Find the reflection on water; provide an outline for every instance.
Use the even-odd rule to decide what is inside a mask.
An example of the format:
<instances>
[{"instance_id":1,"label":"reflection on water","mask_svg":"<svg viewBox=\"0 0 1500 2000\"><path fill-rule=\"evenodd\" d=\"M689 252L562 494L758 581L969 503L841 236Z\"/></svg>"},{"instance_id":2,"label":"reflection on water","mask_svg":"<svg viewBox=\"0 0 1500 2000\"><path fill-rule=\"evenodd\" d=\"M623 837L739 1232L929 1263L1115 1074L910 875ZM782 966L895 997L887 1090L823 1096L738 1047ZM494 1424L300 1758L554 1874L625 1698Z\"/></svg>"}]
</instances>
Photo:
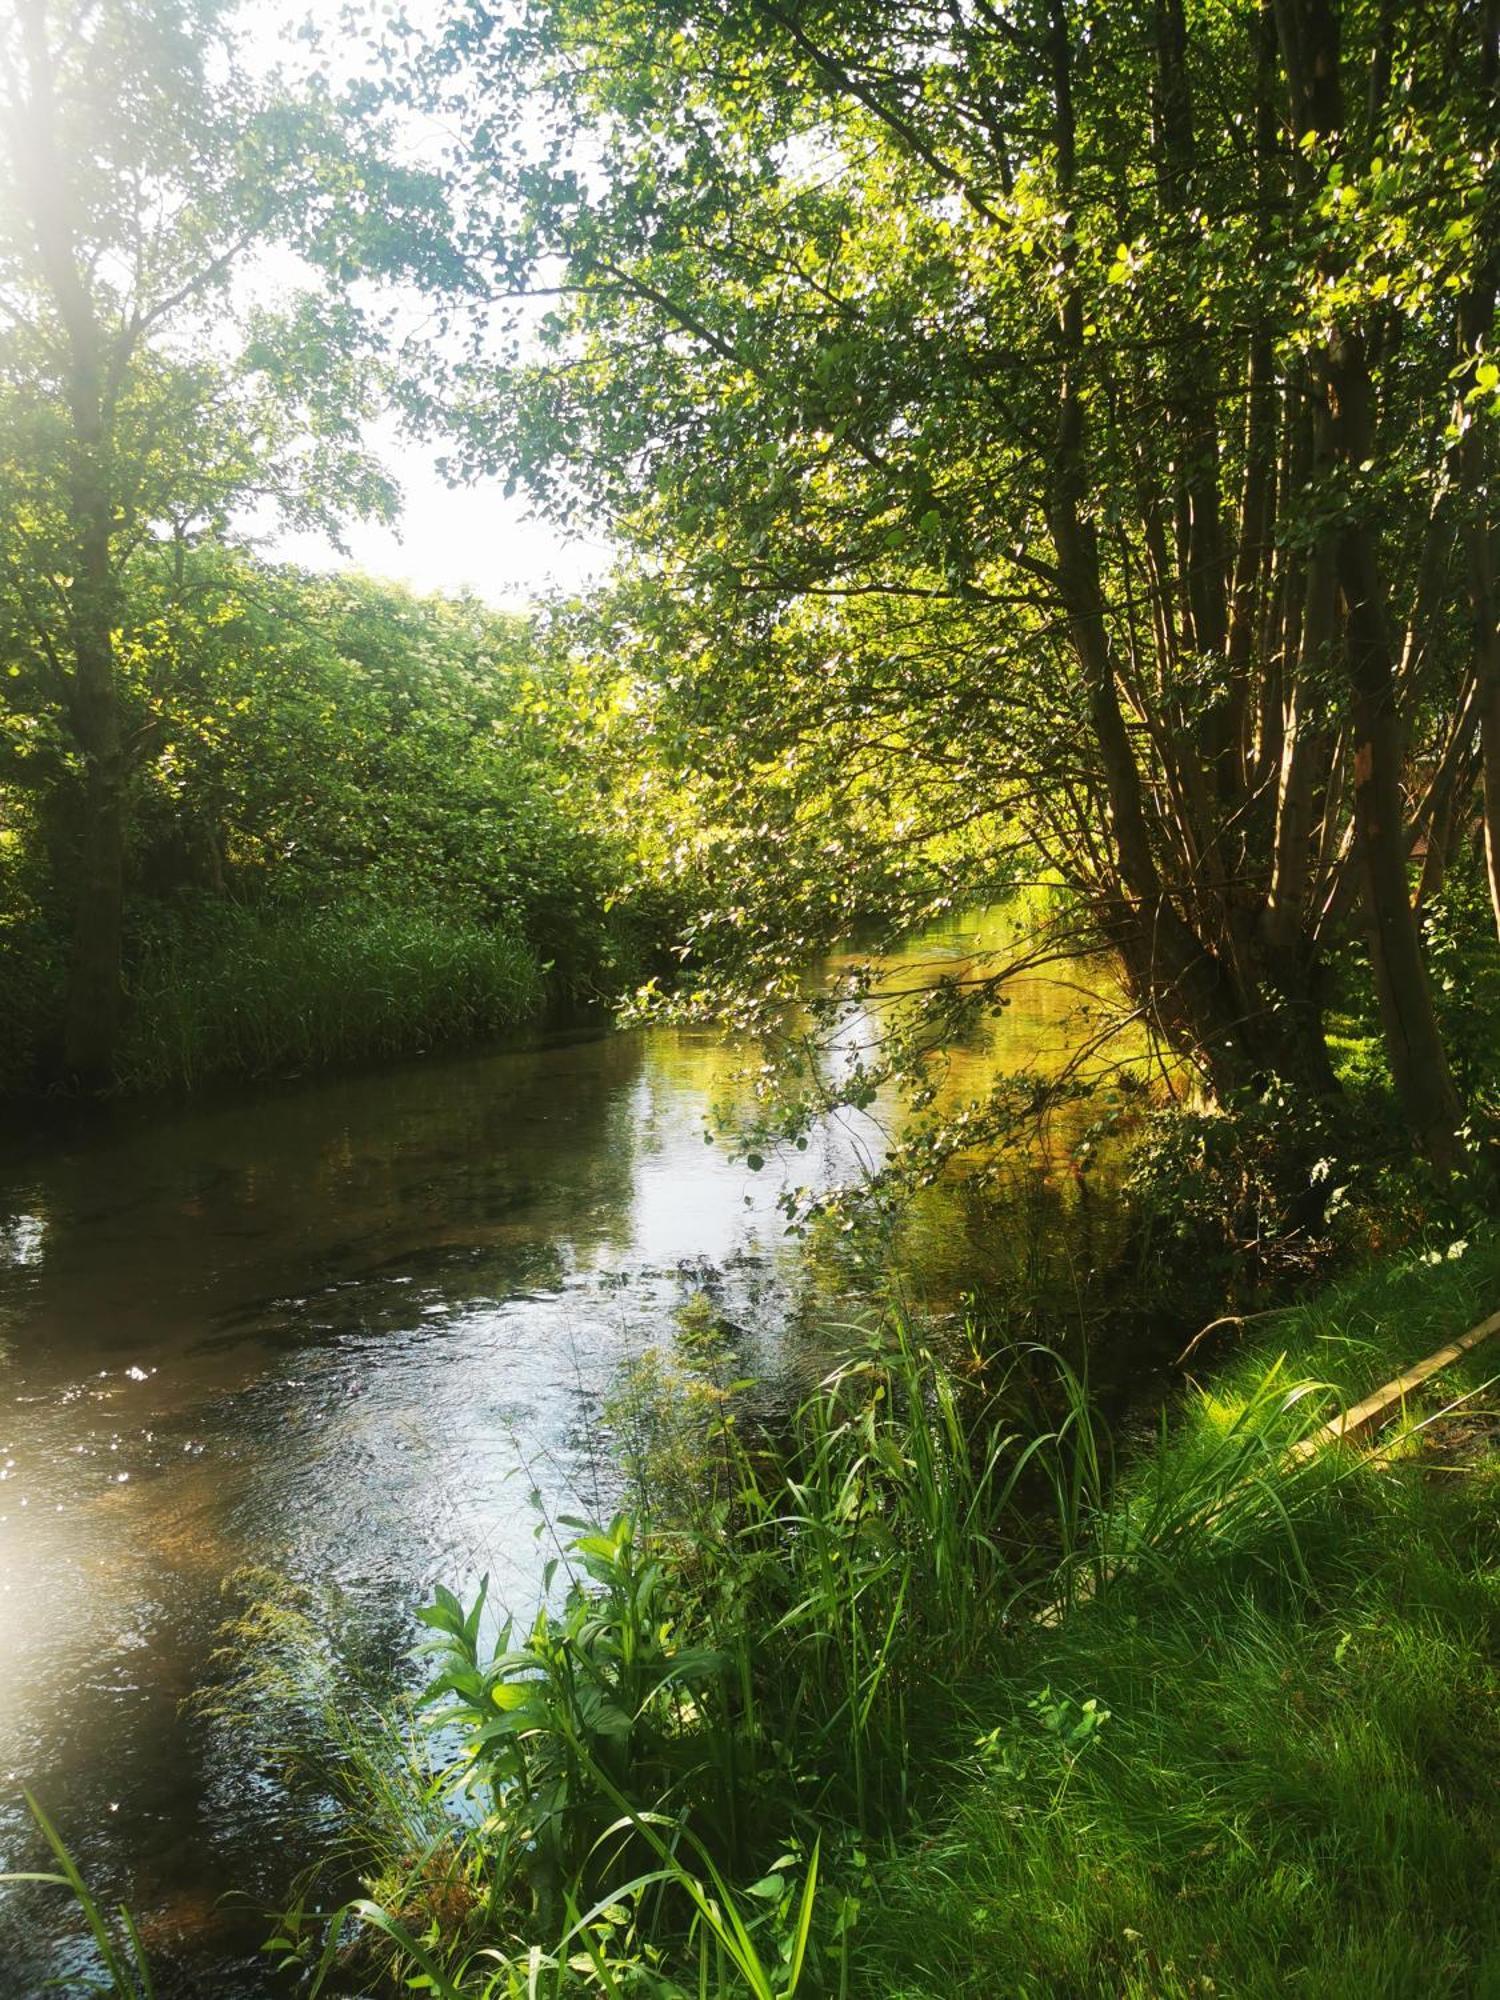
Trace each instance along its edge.
<instances>
[{"instance_id":1,"label":"reflection on water","mask_svg":"<svg viewBox=\"0 0 1500 2000\"><path fill-rule=\"evenodd\" d=\"M783 1224L774 1167L756 1175L703 1138L711 1107L734 1096L737 1055L719 1036L663 1029L417 1065L194 1110L129 1115L0 1161L0 1866L32 1867L41 1859L18 1795L30 1785L66 1831L92 1880L144 1912L157 1936L190 1940L205 1992L228 1999L270 1990L253 1950L258 1923L215 1905L227 1884L272 1897L291 1875L296 1847L275 1787L179 1705L208 1676L226 1577L252 1563L337 1583L377 1646L397 1657L410 1635L410 1605L437 1576L464 1586L488 1570L498 1594L524 1606L536 1586L531 1490L590 1506L600 1497L593 1419L622 1361L665 1336L676 1308L702 1288L740 1335L746 1367L769 1374L797 1366L796 1330L818 1273ZM978 1093L998 1068L1064 1057L1077 994L1029 982L1005 1016L958 1053L946 1090ZM40 1891L8 1891L0 1908L0 1993L21 1999L87 1965L66 1905ZM848 1178L883 1144L876 1123L817 1129L794 1177L817 1188ZM918 1218L913 1255L960 1276L975 1250L953 1205ZM911 955L961 964L969 936L926 939Z\"/></svg>"}]
</instances>

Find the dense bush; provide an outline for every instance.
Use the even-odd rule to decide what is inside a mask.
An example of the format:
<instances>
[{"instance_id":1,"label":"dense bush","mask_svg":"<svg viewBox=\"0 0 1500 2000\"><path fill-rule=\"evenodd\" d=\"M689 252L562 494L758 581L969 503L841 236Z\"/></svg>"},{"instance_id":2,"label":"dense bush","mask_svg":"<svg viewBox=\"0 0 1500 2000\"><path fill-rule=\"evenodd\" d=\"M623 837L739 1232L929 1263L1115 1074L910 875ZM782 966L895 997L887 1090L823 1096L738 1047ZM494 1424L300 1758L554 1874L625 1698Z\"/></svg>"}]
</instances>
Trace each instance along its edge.
<instances>
[{"instance_id":1,"label":"dense bush","mask_svg":"<svg viewBox=\"0 0 1500 2000\"><path fill-rule=\"evenodd\" d=\"M67 943L54 924L33 912L12 912L0 919L0 1096L20 1094L29 1089L55 1058L54 1037L61 1014Z\"/></svg>"},{"instance_id":2,"label":"dense bush","mask_svg":"<svg viewBox=\"0 0 1500 2000\"><path fill-rule=\"evenodd\" d=\"M535 621L354 577L312 577L209 547L194 553L173 583L148 565L137 569L123 649L135 756L131 786L125 961L128 1013L115 1071L120 1087L190 1086L213 1074L265 1075L412 1051L513 1025L551 1005L608 1000L655 971L671 910L628 893L624 842L605 829L595 786L573 756L567 667ZM55 1062L78 815L77 773L41 702L29 713L24 678L11 693L0 865L0 923L7 939L0 1089L16 1092L44 1081Z\"/></svg>"}]
</instances>

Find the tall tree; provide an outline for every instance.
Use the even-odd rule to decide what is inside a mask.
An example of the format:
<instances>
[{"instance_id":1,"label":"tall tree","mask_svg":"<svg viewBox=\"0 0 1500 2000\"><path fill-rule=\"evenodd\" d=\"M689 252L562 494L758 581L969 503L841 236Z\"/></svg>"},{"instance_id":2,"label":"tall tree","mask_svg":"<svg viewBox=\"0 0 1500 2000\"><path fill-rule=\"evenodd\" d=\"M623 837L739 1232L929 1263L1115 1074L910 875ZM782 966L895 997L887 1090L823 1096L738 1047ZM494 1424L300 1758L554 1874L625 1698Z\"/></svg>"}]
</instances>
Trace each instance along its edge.
<instances>
[{"instance_id":1,"label":"tall tree","mask_svg":"<svg viewBox=\"0 0 1500 2000\"><path fill-rule=\"evenodd\" d=\"M430 231L429 265L442 254L435 180L392 166L379 128L338 108L324 85L295 90L245 67L225 0L16 0L0 23L0 454L7 474L0 509L0 620L13 673L39 676L49 691L77 779L69 836L74 935L65 1025L65 1066L83 1084L107 1082L118 1029L130 783L151 727L126 696L121 658L151 644L151 633L128 630L124 576L133 562L176 564L194 539L226 530L237 510L271 501L323 522L394 503L390 485L360 445L359 422L370 409L381 326L353 299L348 282L360 269L412 265L421 230ZM279 246L291 283L275 284L271 248ZM254 301L256 291L287 294L280 310Z\"/></svg>"},{"instance_id":2,"label":"tall tree","mask_svg":"<svg viewBox=\"0 0 1500 2000\"><path fill-rule=\"evenodd\" d=\"M1464 591L1450 496L1456 304L1481 284L1498 141L1480 78L1489 11L1472 0L1409 9L1353 0L1334 18L1311 0L1136 0L1106 10L1080 0L879 0L856 11L825 0L731 0L719 7L535 0L503 35L486 8L458 8L448 42L459 104L481 105L465 207L502 288L548 290L550 356L466 387L471 458L507 464L560 514L593 504L623 526L675 629L699 635L663 669L672 709L707 763L714 730L736 730L759 810L803 772L798 814L882 784L916 803L893 838L907 843L985 816L992 860L1020 826L1122 956L1143 1011L1224 1090L1278 1073L1317 1093L1332 1087L1321 1021L1326 950L1363 907L1392 1072L1413 1127L1436 1160L1459 1160L1461 1111L1442 1059L1407 881L1407 858L1463 766L1473 657L1452 617Z\"/></svg>"}]
</instances>

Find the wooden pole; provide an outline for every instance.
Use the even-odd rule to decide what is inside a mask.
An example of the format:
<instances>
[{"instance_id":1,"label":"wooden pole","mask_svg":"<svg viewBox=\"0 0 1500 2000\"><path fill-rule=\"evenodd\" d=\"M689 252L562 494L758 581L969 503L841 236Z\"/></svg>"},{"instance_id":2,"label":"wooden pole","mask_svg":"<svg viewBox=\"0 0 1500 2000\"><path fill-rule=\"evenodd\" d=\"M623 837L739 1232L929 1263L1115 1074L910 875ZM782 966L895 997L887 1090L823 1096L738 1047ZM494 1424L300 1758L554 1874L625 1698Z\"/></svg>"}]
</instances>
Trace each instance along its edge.
<instances>
[{"instance_id":1,"label":"wooden pole","mask_svg":"<svg viewBox=\"0 0 1500 2000\"><path fill-rule=\"evenodd\" d=\"M1497 1312L1348 1409L1292 1448L1289 1457L1298 1463L1375 1425L1418 1386L1500 1331L1500 1312Z\"/></svg>"}]
</instances>

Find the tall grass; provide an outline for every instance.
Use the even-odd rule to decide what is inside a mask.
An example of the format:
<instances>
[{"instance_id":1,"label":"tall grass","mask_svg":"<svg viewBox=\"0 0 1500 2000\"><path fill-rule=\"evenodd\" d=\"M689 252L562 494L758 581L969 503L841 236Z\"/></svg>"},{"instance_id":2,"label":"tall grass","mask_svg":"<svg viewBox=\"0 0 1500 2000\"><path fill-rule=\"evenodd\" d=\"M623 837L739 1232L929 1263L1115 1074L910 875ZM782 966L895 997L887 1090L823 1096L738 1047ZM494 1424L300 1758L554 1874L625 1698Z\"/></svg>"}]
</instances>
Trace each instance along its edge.
<instances>
[{"instance_id":1,"label":"tall grass","mask_svg":"<svg viewBox=\"0 0 1500 2000\"><path fill-rule=\"evenodd\" d=\"M146 1951L130 1909L122 1903L114 1913L107 1912L88 1886L64 1840L39 1802L28 1792L24 1795L29 1809L57 1863L57 1871L26 1871L0 1875L0 1883L33 1884L63 1889L71 1895L83 1917L91 1937L105 1983L94 1990L114 2000L155 2000L155 1987Z\"/></svg>"},{"instance_id":2,"label":"tall grass","mask_svg":"<svg viewBox=\"0 0 1500 2000\"><path fill-rule=\"evenodd\" d=\"M1454 1260L1435 1252L1368 1270L1278 1320L1188 1397L1152 1443L1135 1452L1059 1570L1059 1612L1017 1631L999 1657L953 1807L886 1867L859 1941L855 1985L908 2000L1073 1994L1084 2000L1182 2000L1304 1992L1353 2000L1500 1994L1500 1853L1493 1836L1493 1802L1500 1785L1500 1485L1492 1356L1478 1350L1400 1418L1379 1450L1299 1459L1288 1452L1333 1401L1345 1404L1491 1310L1500 1291L1500 1243L1491 1235Z\"/></svg>"},{"instance_id":3,"label":"tall grass","mask_svg":"<svg viewBox=\"0 0 1500 2000\"><path fill-rule=\"evenodd\" d=\"M531 947L513 931L433 912L353 905L314 911L267 911L221 907L191 932L166 930L144 946L130 984L130 1018L116 1069L121 1089L190 1089L217 1075L261 1078L408 1054L501 1031L534 1017L544 1002L545 976Z\"/></svg>"}]
</instances>

